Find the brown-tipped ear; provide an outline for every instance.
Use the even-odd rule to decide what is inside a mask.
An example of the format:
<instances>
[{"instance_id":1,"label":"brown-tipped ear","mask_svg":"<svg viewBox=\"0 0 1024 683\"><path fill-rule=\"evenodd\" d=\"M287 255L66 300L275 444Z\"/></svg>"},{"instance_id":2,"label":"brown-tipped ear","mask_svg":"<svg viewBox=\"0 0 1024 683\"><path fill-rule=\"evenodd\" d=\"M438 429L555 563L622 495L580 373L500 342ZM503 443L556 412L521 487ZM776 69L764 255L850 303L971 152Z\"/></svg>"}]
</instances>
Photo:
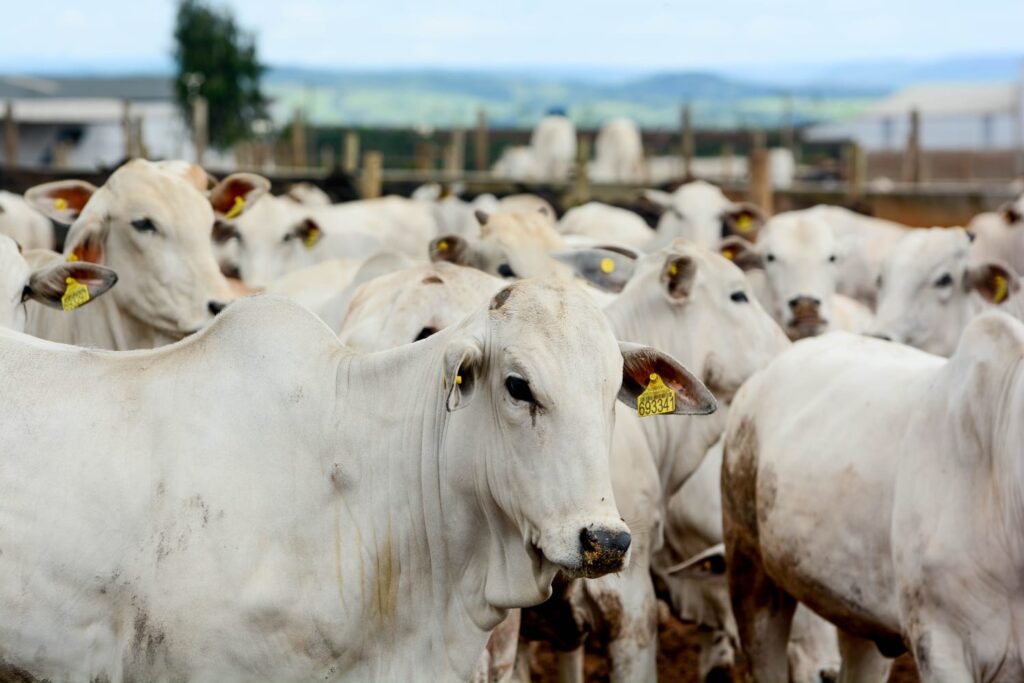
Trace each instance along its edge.
<instances>
[{"instance_id":1,"label":"brown-tipped ear","mask_svg":"<svg viewBox=\"0 0 1024 683\"><path fill-rule=\"evenodd\" d=\"M638 409L638 400L651 383L659 381L673 391L675 396L675 409L664 414L693 415L703 415L713 413L717 408L717 402L713 395L700 380L670 356L650 347L620 341L619 345L623 358L623 382L618 396L619 400L634 409ZM651 375L657 375L657 380L653 379Z\"/></svg>"},{"instance_id":2,"label":"brown-tipped ear","mask_svg":"<svg viewBox=\"0 0 1024 683\"><path fill-rule=\"evenodd\" d=\"M726 562L724 544L717 544L686 560L665 570L667 574L679 574L688 578L700 580L724 580L726 569Z\"/></svg>"},{"instance_id":3,"label":"brown-tipped ear","mask_svg":"<svg viewBox=\"0 0 1024 683\"><path fill-rule=\"evenodd\" d=\"M115 271L92 263L74 262L62 262L33 271L25 290L23 299L32 299L52 308L69 311L91 302L103 294L116 284L118 278Z\"/></svg>"},{"instance_id":4,"label":"brown-tipped ear","mask_svg":"<svg viewBox=\"0 0 1024 683\"><path fill-rule=\"evenodd\" d=\"M1013 225L1021 221L1024 217L1016 202L1007 202L998 209L998 212L1007 226Z\"/></svg>"},{"instance_id":5,"label":"brown-tipped ear","mask_svg":"<svg viewBox=\"0 0 1024 683\"><path fill-rule=\"evenodd\" d=\"M65 180L47 183L30 188L25 194L25 199L36 209L53 220L63 224L69 225L75 221L97 189L94 185L82 180Z\"/></svg>"},{"instance_id":6,"label":"brown-tipped ear","mask_svg":"<svg viewBox=\"0 0 1024 683\"><path fill-rule=\"evenodd\" d=\"M209 192L209 200L218 218L234 219L250 208L254 202L264 194L270 192L270 181L260 175L249 173L235 173L227 177L215 185Z\"/></svg>"},{"instance_id":7,"label":"brown-tipped ear","mask_svg":"<svg viewBox=\"0 0 1024 683\"><path fill-rule=\"evenodd\" d=\"M752 242L756 241L759 231L764 224L766 219L764 212L758 206L745 202L735 204L730 208L724 211L721 216L722 224L722 237L739 236Z\"/></svg>"},{"instance_id":8,"label":"brown-tipped ear","mask_svg":"<svg viewBox=\"0 0 1024 683\"><path fill-rule=\"evenodd\" d=\"M611 292L621 292L635 271L635 259L618 252L600 248L591 248L552 253L552 258L568 265L573 269L574 273L600 289Z\"/></svg>"},{"instance_id":9,"label":"brown-tipped ear","mask_svg":"<svg viewBox=\"0 0 1024 683\"><path fill-rule=\"evenodd\" d=\"M1020 279L1012 269L1005 265L997 262L988 262L968 268L965 280L965 286L969 289L974 289L987 301L997 304L1002 304L1020 289Z\"/></svg>"},{"instance_id":10,"label":"brown-tipped ear","mask_svg":"<svg viewBox=\"0 0 1024 683\"><path fill-rule=\"evenodd\" d=\"M294 238L300 240L306 249L312 250L320 241L323 235L322 230L317 222L311 218L305 218L292 232Z\"/></svg>"},{"instance_id":11,"label":"brown-tipped ear","mask_svg":"<svg viewBox=\"0 0 1024 683\"><path fill-rule=\"evenodd\" d=\"M663 264L660 276L660 282L669 300L676 302L687 299L692 288L698 267L695 262L690 256L680 255L669 255Z\"/></svg>"},{"instance_id":12,"label":"brown-tipped ear","mask_svg":"<svg viewBox=\"0 0 1024 683\"><path fill-rule=\"evenodd\" d=\"M454 412L468 405L474 394L479 381L478 375L482 367L482 351L478 342L471 338L463 338L452 343L445 351L443 375L440 381L444 392L447 411Z\"/></svg>"},{"instance_id":13,"label":"brown-tipped ear","mask_svg":"<svg viewBox=\"0 0 1024 683\"><path fill-rule=\"evenodd\" d=\"M474 211L474 215L480 226L485 226L488 221L490 217L490 214L482 210L478 209Z\"/></svg>"},{"instance_id":14,"label":"brown-tipped ear","mask_svg":"<svg viewBox=\"0 0 1024 683\"><path fill-rule=\"evenodd\" d=\"M718 247L719 254L736 264L740 269L745 271L764 267L763 258L752 243L741 237L733 236L722 240Z\"/></svg>"},{"instance_id":15,"label":"brown-tipped ear","mask_svg":"<svg viewBox=\"0 0 1024 683\"><path fill-rule=\"evenodd\" d=\"M435 239L430 242L428 250L429 257L431 262L447 261L459 265L468 265L469 247L467 240L456 235L446 235Z\"/></svg>"}]
</instances>

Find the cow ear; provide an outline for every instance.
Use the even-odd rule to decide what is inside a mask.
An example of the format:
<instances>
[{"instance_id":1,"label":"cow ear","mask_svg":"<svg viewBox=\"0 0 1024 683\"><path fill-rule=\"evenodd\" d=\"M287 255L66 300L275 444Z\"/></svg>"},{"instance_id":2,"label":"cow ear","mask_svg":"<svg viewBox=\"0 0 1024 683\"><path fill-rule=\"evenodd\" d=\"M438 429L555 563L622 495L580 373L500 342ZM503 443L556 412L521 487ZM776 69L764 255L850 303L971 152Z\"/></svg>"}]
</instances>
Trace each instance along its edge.
<instances>
[{"instance_id":1,"label":"cow ear","mask_svg":"<svg viewBox=\"0 0 1024 683\"><path fill-rule=\"evenodd\" d=\"M742 270L746 271L765 267L763 258L752 243L740 236L730 236L719 243L718 250L721 255L735 264Z\"/></svg>"},{"instance_id":2,"label":"cow ear","mask_svg":"<svg viewBox=\"0 0 1024 683\"><path fill-rule=\"evenodd\" d=\"M724 544L718 544L668 569L666 574L674 574L698 580L723 580L726 572L726 562Z\"/></svg>"},{"instance_id":3,"label":"cow ear","mask_svg":"<svg viewBox=\"0 0 1024 683\"><path fill-rule=\"evenodd\" d=\"M440 379L448 412L454 412L468 405L474 394L479 381L479 374L482 368L483 352L480 344L475 338L467 336L452 342L445 351L443 375Z\"/></svg>"},{"instance_id":4,"label":"cow ear","mask_svg":"<svg viewBox=\"0 0 1024 683\"><path fill-rule=\"evenodd\" d=\"M986 300L992 303L1001 304L1020 289L1020 279L1012 269L998 262L988 262L968 268L965 280L965 286L969 289L974 289Z\"/></svg>"},{"instance_id":5,"label":"cow ear","mask_svg":"<svg viewBox=\"0 0 1024 683\"><path fill-rule=\"evenodd\" d=\"M700 380L670 356L650 347L619 341L619 347L623 357L623 377L622 386L618 395L618 399L633 409L638 409L638 399L652 382L659 381L674 392L675 409L665 414L690 415L703 415L713 413L717 408L717 402L713 395Z\"/></svg>"},{"instance_id":6,"label":"cow ear","mask_svg":"<svg viewBox=\"0 0 1024 683\"><path fill-rule=\"evenodd\" d=\"M296 226L291 234L292 238L299 240L307 250L311 250L316 247L322 237L322 230L317 222L311 218L306 218Z\"/></svg>"},{"instance_id":7,"label":"cow ear","mask_svg":"<svg viewBox=\"0 0 1024 683\"><path fill-rule=\"evenodd\" d=\"M657 206L664 210L672 208L674 198L672 194L664 191L652 189L646 189L641 192L641 198Z\"/></svg>"},{"instance_id":8,"label":"cow ear","mask_svg":"<svg viewBox=\"0 0 1024 683\"><path fill-rule=\"evenodd\" d=\"M234 238L238 238L239 234L237 228L232 223L218 219L215 220L211 235L213 242L217 244L223 244Z\"/></svg>"},{"instance_id":9,"label":"cow ear","mask_svg":"<svg viewBox=\"0 0 1024 683\"><path fill-rule=\"evenodd\" d=\"M32 299L52 308L69 311L91 302L114 286L118 278L115 271L92 263L76 262L62 262L33 271L24 292L23 300Z\"/></svg>"},{"instance_id":10,"label":"cow ear","mask_svg":"<svg viewBox=\"0 0 1024 683\"><path fill-rule=\"evenodd\" d=\"M489 213L480 209L476 209L474 212L474 216L481 227L486 225L490 217Z\"/></svg>"},{"instance_id":11,"label":"cow ear","mask_svg":"<svg viewBox=\"0 0 1024 683\"><path fill-rule=\"evenodd\" d=\"M214 186L209 193L209 200L218 218L233 219L248 210L257 199L271 190L270 180L256 174L248 173L235 173L225 178Z\"/></svg>"},{"instance_id":12,"label":"cow ear","mask_svg":"<svg viewBox=\"0 0 1024 683\"><path fill-rule=\"evenodd\" d=\"M444 235L431 241L428 249L430 262L447 261L459 265L468 265L469 255L470 250L467 240L456 235Z\"/></svg>"},{"instance_id":13,"label":"cow ear","mask_svg":"<svg viewBox=\"0 0 1024 683\"><path fill-rule=\"evenodd\" d=\"M722 213L722 237L726 238L735 235L746 239L752 242L756 241L758 233L766 220L764 212L757 206L751 203L743 202L734 205Z\"/></svg>"},{"instance_id":14,"label":"cow ear","mask_svg":"<svg viewBox=\"0 0 1024 683\"><path fill-rule=\"evenodd\" d=\"M47 183L30 188L25 194L25 199L36 209L48 217L61 224L70 225L76 220L97 189L94 185L82 180L65 180Z\"/></svg>"},{"instance_id":15,"label":"cow ear","mask_svg":"<svg viewBox=\"0 0 1024 683\"><path fill-rule=\"evenodd\" d=\"M1017 203L1013 202L1007 202L998 209L999 214L1007 226L1011 226L1021 221L1024 216Z\"/></svg>"},{"instance_id":16,"label":"cow ear","mask_svg":"<svg viewBox=\"0 0 1024 683\"><path fill-rule=\"evenodd\" d=\"M611 292L620 292L632 276L635 269L635 256L629 257L620 252L599 248L589 248L553 253L553 258L570 266L575 273L600 289Z\"/></svg>"},{"instance_id":17,"label":"cow ear","mask_svg":"<svg viewBox=\"0 0 1024 683\"><path fill-rule=\"evenodd\" d=\"M694 261L690 256L674 254L670 254L663 264L660 276L660 282L667 298L673 303L679 303L688 299L691 290L696 276L697 267Z\"/></svg>"}]
</instances>

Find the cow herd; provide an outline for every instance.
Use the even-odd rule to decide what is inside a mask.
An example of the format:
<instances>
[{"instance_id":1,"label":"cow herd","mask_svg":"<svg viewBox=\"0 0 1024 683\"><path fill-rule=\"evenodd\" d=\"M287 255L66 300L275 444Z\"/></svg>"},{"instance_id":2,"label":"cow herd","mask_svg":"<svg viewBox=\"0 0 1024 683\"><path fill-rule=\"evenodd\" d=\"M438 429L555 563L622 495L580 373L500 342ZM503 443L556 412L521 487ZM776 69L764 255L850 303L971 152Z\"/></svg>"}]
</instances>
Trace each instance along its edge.
<instances>
[{"instance_id":1,"label":"cow herd","mask_svg":"<svg viewBox=\"0 0 1024 683\"><path fill-rule=\"evenodd\" d=\"M560 680L582 680L585 644L604 640L612 681L656 680L660 599L677 618L698 625L700 681L730 680L736 669L763 683L883 682L896 655L911 652L923 683L1024 681L1024 322L1024 197L961 228L914 229L828 205L770 215L702 181L644 193L643 202L661 213L654 226L629 209L592 202L563 213L533 194L465 199L426 185L412 195L334 204L311 185L277 197L262 176L239 172L217 180L192 163L131 160L99 187L70 179L0 196L0 356L5 404L0 426L0 680L101 681L523 680L537 641L555 649ZM542 175L565 174L576 144L553 120L506 157ZM636 178L629 126L612 125L597 145L596 168L618 179ZM61 253L56 253L52 220L70 226Z\"/></svg>"}]
</instances>

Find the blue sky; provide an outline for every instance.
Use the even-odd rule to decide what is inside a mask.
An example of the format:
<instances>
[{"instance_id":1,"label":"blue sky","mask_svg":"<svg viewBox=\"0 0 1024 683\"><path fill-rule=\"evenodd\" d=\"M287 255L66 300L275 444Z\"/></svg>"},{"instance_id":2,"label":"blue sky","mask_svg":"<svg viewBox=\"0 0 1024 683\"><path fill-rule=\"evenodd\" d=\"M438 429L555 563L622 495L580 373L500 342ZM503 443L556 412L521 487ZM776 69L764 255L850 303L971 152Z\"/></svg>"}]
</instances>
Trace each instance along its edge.
<instances>
[{"instance_id":1,"label":"blue sky","mask_svg":"<svg viewBox=\"0 0 1024 683\"><path fill-rule=\"evenodd\" d=\"M815 0L721 0L693 2L654 0L519 0L495 2L476 0L225 0L243 25L258 33L263 59L269 63L337 68L423 66L470 68L517 67L612 67L626 71L827 63L884 59L927 60L953 55L1024 53L1024 0L860 0L856 3ZM7 0L0 29L0 70L78 71L83 69L152 70L168 64L174 7L173 0L95 0L88 2L33 0L17 3Z\"/></svg>"}]
</instances>

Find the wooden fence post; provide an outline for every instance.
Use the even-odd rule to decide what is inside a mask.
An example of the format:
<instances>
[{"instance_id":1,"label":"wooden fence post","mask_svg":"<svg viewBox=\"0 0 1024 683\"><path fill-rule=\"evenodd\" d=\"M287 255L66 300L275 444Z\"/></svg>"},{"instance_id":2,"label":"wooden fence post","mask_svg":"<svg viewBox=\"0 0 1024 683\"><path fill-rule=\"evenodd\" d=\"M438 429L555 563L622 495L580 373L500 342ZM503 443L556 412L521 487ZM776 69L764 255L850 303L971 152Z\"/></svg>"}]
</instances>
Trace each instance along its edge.
<instances>
[{"instance_id":1,"label":"wooden fence post","mask_svg":"<svg viewBox=\"0 0 1024 683\"><path fill-rule=\"evenodd\" d=\"M486 111L482 108L477 111L476 127L474 141L475 170L485 172L489 169L489 140Z\"/></svg>"},{"instance_id":2,"label":"wooden fence post","mask_svg":"<svg viewBox=\"0 0 1024 683\"><path fill-rule=\"evenodd\" d=\"M381 197L382 192L382 179L383 157L382 153L377 151L369 151L364 154L363 161L363 166L360 179L360 192L363 199L369 199Z\"/></svg>"},{"instance_id":3,"label":"wooden fence post","mask_svg":"<svg viewBox=\"0 0 1024 683\"><path fill-rule=\"evenodd\" d=\"M589 135L580 135L578 140L577 155L575 162L575 176L571 194L571 198L567 205L580 205L590 200L590 189L588 173L588 165L591 147L591 139Z\"/></svg>"},{"instance_id":4,"label":"wooden fence post","mask_svg":"<svg viewBox=\"0 0 1024 683\"><path fill-rule=\"evenodd\" d=\"M351 175L355 174L358 168L360 142L358 133L354 131L347 131L344 140L343 171L347 174Z\"/></svg>"},{"instance_id":5,"label":"wooden fence post","mask_svg":"<svg viewBox=\"0 0 1024 683\"><path fill-rule=\"evenodd\" d=\"M465 140L465 131L457 128L452 130L449 144L445 151L445 156L444 169L446 174L457 177L462 175L464 168Z\"/></svg>"},{"instance_id":6,"label":"wooden fence post","mask_svg":"<svg viewBox=\"0 0 1024 683\"><path fill-rule=\"evenodd\" d=\"M689 180L692 176L692 162L695 152L695 141L692 127L691 112L691 106L688 104L682 108L681 123L681 151L683 162L683 177Z\"/></svg>"},{"instance_id":7,"label":"wooden fence post","mask_svg":"<svg viewBox=\"0 0 1024 683\"><path fill-rule=\"evenodd\" d=\"M768 215L773 214L773 191L768 150L762 146L753 148L750 155L749 186L749 200L757 205Z\"/></svg>"},{"instance_id":8,"label":"wooden fence post","mask_svg":"<svg viewBox=\"0 0 1024 683\"><path fill-rule=\"evenodd\" d=\"M4 128L4 157L6 166L10 169L18 166L18 131L14 116L13 106L13 102L9 101L5 105Z\"/></svg>"},{"instance_id":9,"label":"wooden fence post","mask_svg":"<svg viewBox=\"0 0 1024 683\"><path fill-rule=\"evenodd\" d=\"M131 101L126 99L122 101L122 112L121 125L123 144L123 156L127 159L132 159L137 157L134 142L134 129L131 114Z\"/></svg>"},{"instance_id":10,"label":"wooden fence post","mask_svg":"<svg viewBox=\"0 0 1024 683\"><path fill-rule=\"evenodd\" d=\"M866 155L862 147L854 141L848 148L847 165L848 197L852 200L862 198L866 183L867 175Z\"/></svg>"},{"instance_id":11,"label":"wooden fence post","mask_svg":"<svg viewBox=\"0 0 1024 683\"><path fill-rule=\"evenodd\" d=\"M904 157L903 180L912 183L920 183L922 179L922 159L920 141L920 112L916 108L910 111L909 120L909 130L906 149Z\"/></svg>"},{"instance_id":12,"label":"wooden fence post","mask_svg":"<svg viewBox=\"0 0 1024 683\"><path fill-rule=\"evenodd\" d=\"M297 108L294 113L292 122L291 135L292 167L305 168L308 166L307 150L307 142L304 118L301 109Z\"/></svg>"},{"instance_id":13,"label":"wooden fence post","mask_svg":"<svg viewBox=\"0 0 1024 683\"><path fill-rule=\"evenodd\" d=\"M206 99L200 95L196 95L193 100L192 104L193 108L193 122L194 138L195 160L196 164L202 165L203 163L208 142L208 104Z\"/></svg>"}]
</instances>

